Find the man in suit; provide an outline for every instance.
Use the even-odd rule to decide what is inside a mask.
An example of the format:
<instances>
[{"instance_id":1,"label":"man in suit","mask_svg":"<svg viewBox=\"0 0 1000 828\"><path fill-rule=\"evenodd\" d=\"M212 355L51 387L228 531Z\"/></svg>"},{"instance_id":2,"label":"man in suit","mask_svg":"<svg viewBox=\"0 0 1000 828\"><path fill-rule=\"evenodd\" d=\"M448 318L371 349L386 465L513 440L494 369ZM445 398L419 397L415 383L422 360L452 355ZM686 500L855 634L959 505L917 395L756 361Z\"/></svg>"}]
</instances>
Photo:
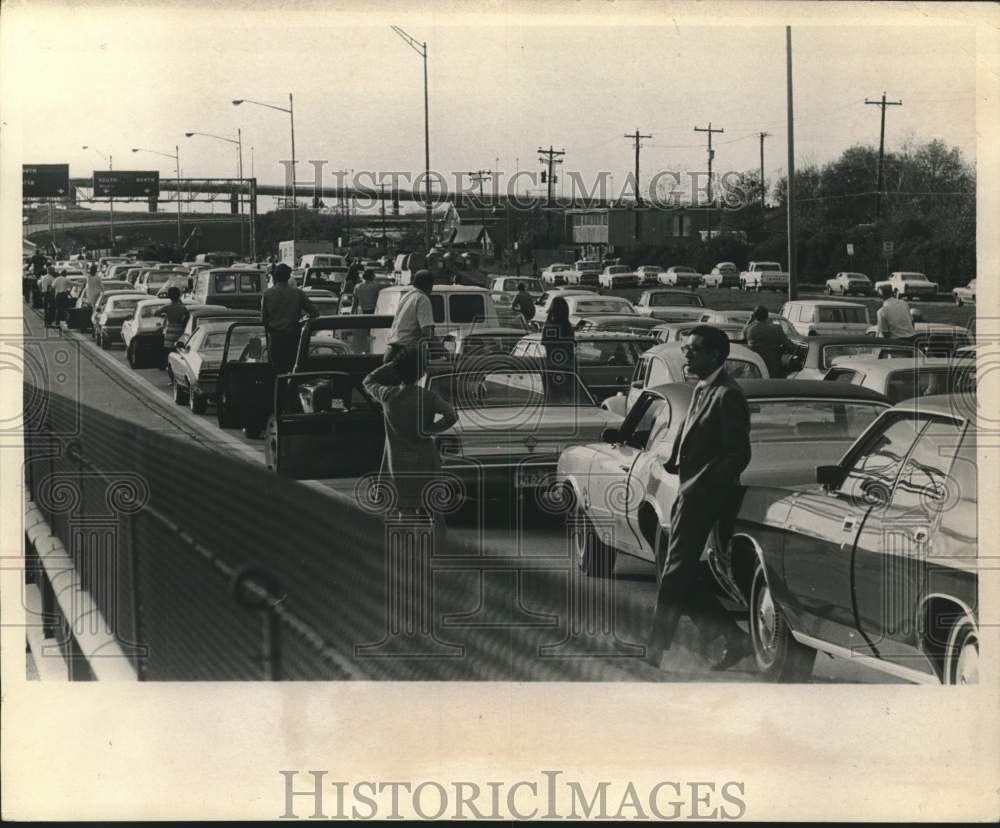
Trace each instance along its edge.
<instances>
[{"instance_id":1,"label":"man in suit","mask_svg":"<svg viewBox=\"0 0 1000 828\"><path fill-rule=\"evenodd\" d=\"M699 325L692 330L684 347L687 370L699 378L688 411L665 466L666 472L679 475L679 489L672 508L669 538L664 561L656 561L662 573L651 636L647 649L646 660L658 667L664 651L670 648L682 614L687 614L698 628L703 645L723 635L726 649L712 667L719 670L732 666L753 652L746 636L722 606L706 569L699 561L712 528L721 519L729 519L739 493L739 477L751 458L749 408L741 387L725 373L725 363L730 351L727 334L708 325Z\"/></svg>"}]
</instances>

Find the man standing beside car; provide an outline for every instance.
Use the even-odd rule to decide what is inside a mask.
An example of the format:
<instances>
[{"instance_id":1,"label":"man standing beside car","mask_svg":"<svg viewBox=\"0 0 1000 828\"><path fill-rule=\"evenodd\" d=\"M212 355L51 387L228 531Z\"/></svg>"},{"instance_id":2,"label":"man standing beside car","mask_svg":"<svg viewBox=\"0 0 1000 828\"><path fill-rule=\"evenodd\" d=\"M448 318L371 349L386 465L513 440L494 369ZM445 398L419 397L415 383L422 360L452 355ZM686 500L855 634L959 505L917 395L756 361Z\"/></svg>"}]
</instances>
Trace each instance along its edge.
<instances>
[{"instance_id":1,"label":"man standing beside car","mask_svg":"<svg viewBox=\"0 0 1000 828\"><path fill-rule=\"evenodd\" d=\"M912 339L915 332L908 305L903 300L893 297L891 285L884 284L879 286L879 292L882 298L882 304L877 313L877 336L885 338Z\"/></svg>"},{"instance_id":2,"label":"man standing beside car","mask_svg":"<svg viewBox=\"0 0 1000 828\"><path fill-rule=\"evenodd\" d=\"M406 350L418 348L423 341L429 344L433 341L434 325L433 310L430 298L434 285L433 274L427 270L420 270L412 277L413 289L404 293L401 298L392 326L387 337L387 349L383 359L385 363L391 362L398 357Z\"/></svg>"},{"instance_id":3,"label":"man standing beside car","mask_svg":"<svg viewBox=\"0 0 1000 828\"><path fill-rule=\"evenodd\" d=\"M512 310L521 314L526 323L530 323L534 317L535 313L535 305L530 294L528 293L524 281L517 284L517 292L512 304Z\"/></svg>"},{"instance_id":4,"label":"man standing beside car","mask_svg":"<svg viewBox=\"0 0 1000 828\"><path fill-rule=\"evenodd\" d=\"M782 357L796 353L797 349L781 328L768 320L769 312L763 305L758 305L754 310L750 321L745 327L742 335L748 347L762 358L766 365L771 378L783 378L785 373Z\"/></svg>"},{"instance_id":5,"label":"man standing beside car","mask_svg":"<svg viewBox=\"0 0 1000 828\"><path fill-rule=\"evenodd\" d=\"M263 294L261 306L262 322L267 333L270 362L278 374L289 373L294 365L301 327L302 314L315 319L320 313L303 291L289 283L292 269L285 263L280 263L275 266L273 275L274 285Z\"/></svg>"},{"instance_id":6,"label":"man standing beside car","mask_svg":"<svg viewBox=\"0 0 1000 828\"><path fill-rule=\"evenodd\" d=\"M363 271L362 282L355 287L353 292L354 296L353 313L358 314L374 314L378 296L384 286L375 281L375 271L370 268Z\"/></svg>"},{"instance_id":7,"label":"man standing beside car","mask_svg":"<svg viewBox=\"0 0 1000 828\"><path fill-rule=\"evenodd\" d=\"M728 336L717 328L701 324L692 330L684 347L687 370L700 378L664 469L679 476L679 489L672 507L668 542L663 560L656 560L662 574L646 659L657 668L665 650L671 647L681 616L687 614L696 625L703 645L723 635L726 649L712 665L714 671L732 666L753 652L747 637L720 603L709 574L700 559L711 530L719 522L729 522L739 497L739 477L751 459L749 407L742 389L724 370L730 347Z\"/></svg>"}]
</instances>

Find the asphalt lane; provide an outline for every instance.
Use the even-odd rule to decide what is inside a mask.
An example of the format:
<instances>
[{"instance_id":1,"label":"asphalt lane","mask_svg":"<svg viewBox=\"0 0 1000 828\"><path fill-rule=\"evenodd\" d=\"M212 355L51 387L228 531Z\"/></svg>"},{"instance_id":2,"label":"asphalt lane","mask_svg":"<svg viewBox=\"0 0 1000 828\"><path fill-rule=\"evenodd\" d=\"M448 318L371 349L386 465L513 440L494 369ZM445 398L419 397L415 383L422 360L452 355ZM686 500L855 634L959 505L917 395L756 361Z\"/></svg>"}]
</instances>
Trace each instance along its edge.
<instances>
[{"instance_id":1,"label":"asphalt lane","mask_svg":"<svg viewBox=\"0 0 1000 828\"><path fill-rule=\"evenodd\" d=\"M114 413L142 426L195 441L207 448L259 464L264 462L263 440L249 440L238 429L219 430L213 407L200 416L173 402L165 370L129 368L121 344L103 352L87 334L48 331L47 336L76 341L86 366L85 401L93 405L114 399ZM559 558L569 554L567 530L562 519L514 503L504 506L493 502L463 509L448 519L450 537L485 555ZM563 571L535 571L523 578L497 572L468 574L468 634L474 634L477 623L509 625L530 637L533 629L545 627L554 614L565 612L569 579ZM655 605L656 583L651 563L620 555L613 578L597 590L609 590L614 612L612 646L628 654L635 653L647 636ZM724 673L710 672L706 661L683 645L693 641L694 629L685 618L679 634L679 644L666 655L661 671L650 667L637 658L616 657L608 672L617 680L668 681L759 681L750 659ZM822 683L900 683L895 679L860 665L819 655L813 680ZM477 618L477 597L484 589L507 596L503 604L510 608L503 619ZM308 484L332 495L353 498L357 479L330 479ZM37 313L25 309L25 323L32 336L47 337Z\"/></svg>"}]
</instances>

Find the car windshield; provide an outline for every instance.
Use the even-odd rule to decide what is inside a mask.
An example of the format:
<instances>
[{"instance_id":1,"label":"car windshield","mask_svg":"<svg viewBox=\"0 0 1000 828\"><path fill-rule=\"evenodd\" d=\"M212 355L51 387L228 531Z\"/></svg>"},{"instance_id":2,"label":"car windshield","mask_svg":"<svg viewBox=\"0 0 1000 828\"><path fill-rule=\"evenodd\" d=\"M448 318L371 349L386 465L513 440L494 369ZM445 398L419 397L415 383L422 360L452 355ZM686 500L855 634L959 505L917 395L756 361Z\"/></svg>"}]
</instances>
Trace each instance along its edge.
<instances>
[{"instance_id":1,"label":"car windshield","mask_svg":"<svg viewBox=\"0 0 1000 828\"><path fill-rule=\"evenodd\" d=\"M576 355L578 366L592 365L631 366L635 364L637 355L644 352L655 343L641 341L589 340L591 341L576 339Z\"/></svg>"},{"instance_id":2,"label":"car windshield","mask_svg":"<svg viewBox=\"0 0 1000 828\"><path fill-rule=\"evenodd\" d=\"M246 346L254 336L262 336L263 329L251 327L233 329L230 341L230 350L238 352ZM202 341L201 350L223 349L226 341L227 332L223 330L209 332Z\"/></svg>"},{"instance_id":3,"label":"car windshield","mask_svg":"<svg viewBox=\"0 0 1000 828\"><path fill-rule=\"evenodd\" d=\"M848 401L828 399L794 399L790 400L754 400L750 402L751 429L750 434L751 443L787 442L799 443L804 439L831 440L853 442L885 408L870 401Z\"/></svg>"},{"instance_id":4,"label":"car windshield","mask_svg":"<svg viewBox=\"0 0 1000 828\"><path fill-rule=\"evenodd\" d=\"M674 272L691 273L697 272L693 268L685 266L675 266L670 269Z\"/></svg>"},{"instance_id":5,"label":"car windshield","mask_svg":"<svg viewBox=\"0 0 1000 828\"><path fill-rule=\"evenodd\" d=\"M164 307L167 303L162 303L144 306L141 312L141 317L146 318L156 316L160 309Z\"/></svg>"},{"instance_id":6,"label":"car windshield","mask_svg":"<svg viewBox=\"0 0 1000 828\"><path fill-rule=\"evenodd\" d=\"M579 262L577 265L577 269L581 271L588 271L599 270L603 269L600 262Z\"/></svg>"},{"instance_id":7,"label":"car windshield","mask_svg":"<svg viewBox=\"0 0 1000 828\"><path fill-rule=\"evenodd\" d=\"M147 284L151 287L159 287L167 283L171 279L173 274L166 271L151 271L148 276Z\"/></svg>"},{"instance_id":8,"label":"car windshield","mask_svg":"<svg viewBox=\"0 0 1000 828\"><path fill-rule=\"evenodd\" d=\"M843 275L848 279L854 281L863 281L867 282L870 281L866 275L859 273L847 273Z\"/></svg>"},{"instance_id":9,"label":"car windshield","mask_svg":"<svg viewBox=\"0 0 1000 828\"><path fill-rule=\"evenodd\" d=\"M431 377L427 386L442 396L457 410L471 410L509 407L521 409L588 406L595 405L593 399L576 374L556 371L497 371L485 373L454 373ZM507 422L505 427L512 428L515 424Z\"/></svg>"},{"instance_id":10,"label":"car windshield","mask_svg":"<svg viewBox=\"0 0 1000 828\"><path fill-rule=\"evenodd\" d=\"M624 274L631 273L630 269L626 266L615 266L607 268L609 275Z\"/></svg>"},{"instance_id":11,"label":"car windshield","mask_svg":"<svg viewBox=\"0 0 1000 828\"><path fill-rule=\"evenodd\" d=\"M822 353L822 365L825 370L832 366L833 360L843 357L875 357L879 359L908 358L914 358L916 350L904 346L890 347L874 344L855 344L829 345L824 347Z\"/></svg>"},{"instance_id":12,"label":"car windshield","mask_svg":"<svg viewBox=\"0 0 1000 828\"><path fill-rule=\"evenodd\" d=\"M862 307L828 307L820 306L818 309L818 321L822 323L852 323L867 324L868 321L866 309Z\"/></svg>"},{"instance_id":13,"label":"car windshield","mask_svg":"<svg viewBox=\"0 0 1000 828\"><path fill-rule=\"evenodd\" d=\"M889 376L885 393L891 403L897 403L911 398L941 394L976 394L976 368L974 364L955 369L947 366L933 369L921 368L896 371Z\"/></svg>"},{"instance_id":14,"label":"car windshield","mask_svg":"<svg viewBox=\"0 0 1000 828\"><path fill-rule=\"evenodd\" d=\"M921 282L926 281L926 277L922 274L918 273L905 273L900 275L903 281L917 282Z\"/></svg>"},{"instance_id":15,"label":"car windshield","mask_svg":"<svg viewBox=\"0 0 1000 828\"><path fill-rule=\"evenodd\" d=\"M141 299L138 297L134 299L120 299L113 302L109 302L108 306L109 312L119 315L133 312Z\"/></svg>"},{"instance_id":16,"label":"car windshield","mask_svg":"<svg viewBox=\"0 0 1000 828\"><path fill-rule=\"evenodd\" d=\"M704 306L699 296L688 296L677 294L653 294L650 299L650 305L658 307L671 306L684 306L699 307Z\"/></svg>"},{"instance_id":17,"label":"car windshield","mask_svg":"<svg viewBox=\"0 0 1000 828\"><path fill-rule=\"evenodd\" d=\"M631 314L635 312L631 304L626 300L613 297L607 297L600 299L577 301L575 305L575 311L576 315L590 314L595 313L608 313Z\"/></svg>"}]
</instances>

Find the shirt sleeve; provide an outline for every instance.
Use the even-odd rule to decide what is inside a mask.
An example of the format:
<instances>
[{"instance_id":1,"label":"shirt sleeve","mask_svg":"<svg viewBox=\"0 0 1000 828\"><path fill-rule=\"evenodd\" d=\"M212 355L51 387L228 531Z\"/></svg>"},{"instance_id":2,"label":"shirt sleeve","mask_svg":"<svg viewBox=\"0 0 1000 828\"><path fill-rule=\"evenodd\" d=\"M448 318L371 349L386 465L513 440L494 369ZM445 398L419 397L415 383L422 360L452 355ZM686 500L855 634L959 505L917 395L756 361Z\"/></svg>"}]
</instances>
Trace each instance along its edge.
<instances>
[{"instance_id":1,"label":"shirt sleeve","mask_svg":"<svg viewBox=\"0 0 1000 828\"><path fill-rule=\"evenodd\" d=\"M262 296L261 305L261 317L262 323L266 330L268 323L267 293Z\"/></svg>"},{"instance_id":2,"label":"shirt sleeve","mask_svg":"<svg viewBox=\"0 0 1000 828\"><path fill-rule=\"evenodd\" d=\"M367 375L364 379L362 384L366 391L372 398L381 402L387 402L399 393L398 377L394 365L384 364ZM395 379L396 383L392 384Z\"/></svg>"}]
</instances>

